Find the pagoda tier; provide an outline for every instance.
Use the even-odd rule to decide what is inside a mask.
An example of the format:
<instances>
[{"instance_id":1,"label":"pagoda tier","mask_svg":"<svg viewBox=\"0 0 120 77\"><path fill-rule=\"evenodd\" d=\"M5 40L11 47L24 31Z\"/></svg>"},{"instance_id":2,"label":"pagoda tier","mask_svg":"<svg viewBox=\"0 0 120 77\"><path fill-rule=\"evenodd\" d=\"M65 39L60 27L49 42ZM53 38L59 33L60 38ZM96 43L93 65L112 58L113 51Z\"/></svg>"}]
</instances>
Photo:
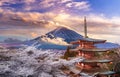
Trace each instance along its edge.
<instances>
[{"instance_id":1,"label":"pagoda tier","mask_svg":"<svg viewBox=\"0 0 120 77\"><path fill-rule=\"evenodd\" d=\"M110 50L108 49L104 49L96 48L90 49L83 48L79 49L80 51L87 52L106 52Z\"/></svg>"},{"instance_id":2,"label":"pagoda tier","mask_svg":"<svg viewBox=\"0 0 120 77\"><path fill-rule=\"evenodd\" d=\"M79 44L79 47L77 48L95 48L97 47L93 44L104 43L107 41L105 40L96 39L88 38L83 38L81 39L80 39L76 41L71 42L71 44Z\"/></svg>"},{"instance_id":3,"label":"pagoda tier","mask_svg":"<svg viewBox=\"0 0 120 77\"><path fill-rule=\"evenodd\" d=\"M103 69L103 65L101 64L107 64L105 63L112 64L113 63L112 60L105 59L103 60L83 60L83 61L76 64L76 66L81 66L78 68L81 68L83 70L88 70L93 71L90 69L99 68L99 70L101 66ZM105 65L105 67L106 67L106 66Z\"/></svg>"},{"instance_id":4,"label":"pagoda tier","mask_svg":"<svg viewBox=\"0 0 120 77\"><path fill-rule=\"evenodd\" d=\"M90 49L88 48L78 48L74 49L70 49L70 51L75 51L76 52L80 51L87 52L105 52L109 51L109 49L105 49L95 48Z\"/></svg>"},{"instance_id":5,"label":"pagoda tier","mask_svg":"<svg viewBox=\"0 0 120 77\"><path fill-rule=\"evenodd\" d=\"M76 41L71 42L71 44L79 44L81 42L90 42L95 44L98 43L105 43L107 41L105 40L98 39L88 38L83 38L81 39L80 39Z\"/></svg>"},{"instance_id":6,"label":"pagoda tier","mask_svg":"<svg viewBox=\"0 0 120 77\"><path fill-rule=\"evenodd\" d=\"M89 48L77 48L75 49L70 49L71 52L77 52L79 57L80 56L81 56L87 59L91 59L91 60L95 59L99 59L96 57L99 57L100 54L105 52L108 53L109 51L109 49L105 49L95 48L91 49L93 48L87 49ZM104 57L105 57L105 56L104 55Z\"/></svg>"},{"instance_id":7,"label":"pagoda tier","mask_svg":"<svg viewBox=\"0 0 120 77\"><path fill-rule=\"evenodd\" d=\"M93 74L98 73L96 74L101 76L100 77L111 75L115 74L115 72L113 71L109 71L109 69L110 68L106 67L106 63L108 65L112 64L112 61L110 60L105 59L107 60L85 60L81 62L80 61L77 65L76 63L76 67L79 69L83 69L81 71L81 73L85 73L89 75L95 75Z\"/></svg>"},{"instance_id":8,"label":"pagoda tier","mask_svg":"<svg viewBox=\"0 0 120 77\"><path fill-rule=\"evenodd\" d=\"M113 61L108 59L99 60L101 59L97 60L98 59L94 60L84 60L81 62L79 63L109 63Z\"/></svg>"}]
</instances>

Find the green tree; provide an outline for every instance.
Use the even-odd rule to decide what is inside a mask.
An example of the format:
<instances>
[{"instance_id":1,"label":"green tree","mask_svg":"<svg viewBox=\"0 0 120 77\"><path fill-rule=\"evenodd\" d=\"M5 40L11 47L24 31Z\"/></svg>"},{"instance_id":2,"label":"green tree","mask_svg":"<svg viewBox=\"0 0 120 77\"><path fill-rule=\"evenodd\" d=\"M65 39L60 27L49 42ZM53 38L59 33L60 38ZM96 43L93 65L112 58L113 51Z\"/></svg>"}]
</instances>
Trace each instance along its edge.
<instances>
[{"instance_id":1,"label":"green tree","mask_svg":"<svg viewBox=\"0 0 120 77\"><path fill-rule=\"evenodd\" d=\"M70 58L70 47L68 45L66 52L64 54L64 59L68 59L69 56Z\"/></svg>"},{"instance_id":2,"label":"green tree","mask_svg":"<svg viewBox=\"0 0 120 77\"><path fill-rule=\"evenodd\" d=\"M68 59L70 57L75 57L77 53L69 50L72 48L68 47L67 48L66 52L65 52L63 57L64 59Z\"/></svg>"}]
</instances>

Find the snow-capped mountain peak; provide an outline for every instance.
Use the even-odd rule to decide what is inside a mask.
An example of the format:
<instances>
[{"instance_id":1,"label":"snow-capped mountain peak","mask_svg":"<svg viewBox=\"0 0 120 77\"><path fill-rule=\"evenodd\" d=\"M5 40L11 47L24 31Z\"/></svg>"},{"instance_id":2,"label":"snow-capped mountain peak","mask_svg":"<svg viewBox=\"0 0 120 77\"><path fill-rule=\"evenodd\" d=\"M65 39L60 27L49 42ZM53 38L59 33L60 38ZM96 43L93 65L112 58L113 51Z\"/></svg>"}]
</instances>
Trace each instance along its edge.
<instances>
[{"instance_id":1,"label":"snow-capped mountain peak","mask_svg":"<svg viewBox=\"0 0 120 77\"><path fill-rule=\"evenodd\" d=\"M64 41L68 42L68 43L72 41L79 40L77 39L83 38L83 36L74 31L69 29L65 27L59 27L55 29L56 30L51 31L46 34L48 37L52 39L53 38L57 38L58 37L64 39Z\"/></svg>"}]
</instances>

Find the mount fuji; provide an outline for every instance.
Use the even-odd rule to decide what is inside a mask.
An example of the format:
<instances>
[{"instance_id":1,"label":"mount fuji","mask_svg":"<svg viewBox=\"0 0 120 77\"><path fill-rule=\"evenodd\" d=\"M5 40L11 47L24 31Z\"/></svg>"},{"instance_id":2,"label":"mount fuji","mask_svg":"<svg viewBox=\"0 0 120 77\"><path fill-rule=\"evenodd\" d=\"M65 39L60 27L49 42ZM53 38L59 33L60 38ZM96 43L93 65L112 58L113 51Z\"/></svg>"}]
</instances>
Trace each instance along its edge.
<instances>
[{"instance_id":1,"label":"mount fuji","mask_svg":"<svg viewBox=\"0 0 120 77\"><path fill-rule=\"evenodd\" d=\"M34 44L37 48L44 49L63 49L61 50L65 49L67 49L65 48L71 44L68 44L72 41L75 41L79 39L84 39L84 37L76 32L67 28L63 27L59 27L54 30L47 33L46 34L36 38L28 41L24 43L26 43L28 45L33 45ZM107 43L99 44L94 45L97 46L99 48L116 48L120 47L120 45L113 43L109 42L105 42Z\"/></svg>"},{"instance_id":2,"label":"mount fuji","mask_svg":"<svg viewBox=\"0 0 120 77\"><path fill-rule=\"evenodd\" d=\"M77 39L83 38L83 36L74 31L64 27L59 27L55 29L56 30L51 31L46 34L49 38L54 39L52 38L57 38L58 37L64 39L64 41L67 41L65 42L70 43L72 41L79 40Z\"/></svg>"}]
</instances>

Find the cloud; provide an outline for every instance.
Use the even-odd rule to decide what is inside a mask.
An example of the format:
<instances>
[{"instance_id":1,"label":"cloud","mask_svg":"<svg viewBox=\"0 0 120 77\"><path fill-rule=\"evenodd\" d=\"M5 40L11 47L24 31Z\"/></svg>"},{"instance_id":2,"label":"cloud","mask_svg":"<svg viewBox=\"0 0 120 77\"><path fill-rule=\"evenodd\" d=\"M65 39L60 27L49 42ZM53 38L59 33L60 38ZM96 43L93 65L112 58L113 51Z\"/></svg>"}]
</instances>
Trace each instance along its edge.
<instances>
[{"instance_id":1,"label":"cloud","mask_svg":"<svg viewBox=\"0 0 120 77\"><path fill-rule=\"evenodd\" d=\"M26 28L30 29L28 28L56 28L56 26L63 26L61 22L61 25L59 22L53 21L58 19L56 18L59 17L60 17L63 19L66 18L62 14L57 15L57 14L50 12L46 13L32 12L20 12L6 11L2 11L0 12L1 16L0 21L1 19L0 24L0 29L8 29L13 28L20 29L18 28L22 29L21 28L27 29ZM62 16L64 17L62 17L60 16ZM66 16L67 18L67 15Z\"/></svg>"},{"instance_id":2,"label":"cloud","mask_svg":"<svg viewBox=\"0 0 120 77\"><path fill-rule=\"evenodd\" d=\"M61 0L61 3L72 2L72 0Z\"/></svg>"},{"instance_id":3,"label":"cloud","mask_svg":"<svg viewBox=\"0 0 120 77\"><path fill-rule=\"evenodd\" d=\"M58 9L60 10L61 9L66 9L71 10L72 8L82 10L87 10L91 7L88 6L90 6L88 2L84 1L81 1L77 2L73 0L1 0L0 3L1 8L5 10L20 11L27 11L31 12L29 11L40 12L45 12L54 11Z\"/></svg>"},{"instance_id":4,"label":"cloud","mask_svg":"<svg viewBox=\"0 0 120 77\"><path fill-rule=\"evenodd\" d=\"M90 5L87 3L89 2L83 1L79 2L71 2L66 4L66 7L71 8L77 9L80 10L90 10Z\"/></svg>"},{"instance_id":5,"label":"cloud","mask_svg":"<svg viewBox=\"0 0 120 77\"><path fill-rule=\"evenodd\" d=\"M19 29L20 28L27 28L25 29L34 28L47 28L51 29L52 28L56 28L58 26L70 27L75 30L77 30L80 32L83 32L83 29L79 30L81 31L78 30L79 28L83 28L84 18L85 17L76 15L73 16L72 14L68 13L63 13L65 12L61 13L61 12L57 14L53 12L44 13L32 12L14 12L10 11L6 12L7 11L1 11L1 15L2 17L0 19L1 20L0 23L0 27L1 29L10 28L14 28L15 25L15 28ZM120 25L119 20L118 22L119 17L113 17L110 19L109 19L104 16L98 15L90 14L88 15L87 16L87 23L89 30L89 32L94 33L99 33L99 34L103 33L110 34L115 34L113 33L119 34L119 32L117 33L116 31L120 30L119 25ZM96 29L102 30L100 31L96 31ZM114 31L110 29L115 29Z\"/></svg>"},{"instance_id":6,"label":"cloud","mask_svg":"<svg viewBox=\"0 0 120 77\"><path fill-rule=\"evenodd\" d=\"M39 5L43 7L41 8L50 8L51 7L56 5L54 4L58 1L54 0L44 0L39 3Z\"/></svg>"},{"instance_id":7,"label":"cloud","mask_svg":"<svg viewBox=\"0 0 120 77\"><path fill-rule=\"evenodd\" d=\"M29 4L32 3L33 3L37 0L24 0L24 2Z\"/></svg>"}]
</instances>

